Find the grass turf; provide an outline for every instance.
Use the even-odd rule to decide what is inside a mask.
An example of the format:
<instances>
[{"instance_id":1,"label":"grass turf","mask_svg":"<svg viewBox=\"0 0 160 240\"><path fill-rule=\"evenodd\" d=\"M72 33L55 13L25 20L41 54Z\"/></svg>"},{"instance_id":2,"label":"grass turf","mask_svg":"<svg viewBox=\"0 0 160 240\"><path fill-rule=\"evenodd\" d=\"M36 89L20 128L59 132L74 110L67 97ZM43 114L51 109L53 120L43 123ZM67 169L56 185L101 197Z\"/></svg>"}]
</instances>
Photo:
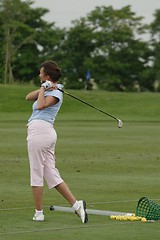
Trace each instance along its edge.
<instances>
[{"instance_id":1,"label":"grass turf","mask_svg":"<svg viewBox=\"0 0 160 240\"><path fill-rule=\"evenodd\" d=\"M88 203L87 207L93 209L97 209L128 212L135 212L138 199L142 196L146 196L160 203L159 194L159 187L160 183L159 176L159 133L160 129L159 120L159 105L160 95L151 93L112 93L97 91L68 91L73 94L98 107L124 120L124 128L118 129L116 121L64 95L64 103L57 118L55 125L58 135L58 140L56 148L57 166L60 170L62 176L66 181L74 194L78 198L84 198ZM69 213L55 212L51 212L48 206L53 205L58 205L69 206L67 202L54 190L48 190L46 185L44 189L44 199L45 223L36 223L31 220L34 211L31 190L29 184L29 168L26 144L26 126L27 120L31 113L31 103L25 102L25 95L34 88L31 86L0 86L0 94L1 98L0 107L1 114L0 123L0 187L1 191L0 198L0 239L4 240L18 239L16 240L55 239L108 239L135 239L159 239L159 222L154 223L126 222L110 220L108 216L99 216L89 215L89 224L81 224L80 220L76 215Z\"/></svg>"}]
</instances>

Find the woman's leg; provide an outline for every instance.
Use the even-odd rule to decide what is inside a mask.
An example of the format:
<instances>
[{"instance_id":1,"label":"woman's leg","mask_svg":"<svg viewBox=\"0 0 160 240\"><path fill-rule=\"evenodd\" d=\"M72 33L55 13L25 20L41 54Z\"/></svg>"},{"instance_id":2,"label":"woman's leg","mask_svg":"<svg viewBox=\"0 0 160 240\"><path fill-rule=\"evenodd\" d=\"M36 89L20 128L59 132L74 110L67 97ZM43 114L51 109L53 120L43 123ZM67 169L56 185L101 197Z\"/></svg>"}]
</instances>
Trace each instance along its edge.
<instances>
[{"instance_id":1,"label":"woman's leg","mask_svg":"<svg viewBox=\"0 0 160 240\"><path fill-rule=\"evenodd\" d=\"M81 219L83 224L88 222L88 216L86 210L86 205L85 201L79 200L81 201L77 201L76 199L71 192L68 187L66 183L64 182L61 183L55 187L59 193L61 193L65 199L69 202Z\"/></svg>"},{"instance_id":2,"label":"woman's leg","mask_svg":"<svg viewBox=\"0 0 160 240\"><path fill-rule=\"evenodd\" d=\"M57 191L63 195L64 198L65 196L65 198L71 205L72 207L76 201L76 199L73 195L65 182L63 182L61 183L55 187Z\"/></svg>"},{"instance_id":3,"label":"woman's leg","mask_svg":"<svg viewBox=\"0 0 160 240\"><path fill-rule=\"evenodd\" d=\"M34 199L35 213L33 217L33 220L36 221L44 221L44 216L42 206L42 201L43 191L43 187L39 186L32 186L32 190Z\"/></svg>"},{"instance_id":4,"label":"woman's leg","mask_svg":"<svg viewBox=\"0 0 160 240\"><path fill-rule=\"evenodd\" d=\"M43 191L43 187L37 186L32 186L32 190L34 199L34 205L36 210L41 211L42 209L42 203Z\"/></svg>"}]
</instances>

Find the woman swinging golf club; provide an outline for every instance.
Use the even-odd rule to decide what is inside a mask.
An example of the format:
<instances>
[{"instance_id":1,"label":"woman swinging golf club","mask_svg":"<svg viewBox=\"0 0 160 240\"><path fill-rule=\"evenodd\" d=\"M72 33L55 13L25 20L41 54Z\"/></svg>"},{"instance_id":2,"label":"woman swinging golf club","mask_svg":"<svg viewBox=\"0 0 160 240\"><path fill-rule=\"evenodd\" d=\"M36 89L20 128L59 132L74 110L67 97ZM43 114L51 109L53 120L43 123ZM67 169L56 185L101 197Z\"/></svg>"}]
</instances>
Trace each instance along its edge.
<instances>
[{"instance_id":1,"label":"woman swinging golf club","mask_svg":"<svg viewBox=\"0 0 160 240\"><path fill-rule=\"evenodd\" d=\"M58 83L58 81L61 75L61 71L56 63L52 61L47 61L41 64L39 78L40 76L41 85L40 89L31 92L26 96L26 100L34 101L33 106L33 111L31 116L28 121L28 134L27 138L28 148L28 152L30 167L30 177L34 200L35 209L35 213L33 217L33 221L44 221L44 215L42 206L42 202L44 179L47 183L50 190L54 188L68 201L79 216L80 216L82 223L86 223L88 221L88 217L86 211L86 205L85 201L81 200L77 201L76 199L69 189L66 183L62 179L58 170L55 165L55 147L57 139L56 131L53 126L56 116L61 106L63 99L63 93L56 88L62 89L62 85Z\"/></svg>"}]
</instances>

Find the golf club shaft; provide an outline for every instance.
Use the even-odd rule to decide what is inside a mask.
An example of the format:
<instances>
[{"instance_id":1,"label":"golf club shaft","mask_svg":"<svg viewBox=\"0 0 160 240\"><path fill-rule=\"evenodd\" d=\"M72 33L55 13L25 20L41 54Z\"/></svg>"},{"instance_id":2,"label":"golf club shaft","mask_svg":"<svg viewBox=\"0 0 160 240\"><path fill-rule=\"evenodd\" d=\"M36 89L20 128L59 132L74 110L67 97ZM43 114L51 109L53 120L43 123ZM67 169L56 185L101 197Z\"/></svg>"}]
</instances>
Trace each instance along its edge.
<instances>
[{"instance_id":1,"label":"golf club shaft","mask_svg":"<svg viewBox=\"0 0 160 240\"><path fill-rule=\"evenodd\" d=\"M88 103L81 99L75 96L74 96L67 92L63 90L58 88L58 90L75 99L89 106L102 113L118 121L119 119L115 117L108 113L107 113L100 109L94 106L89 103Z\"/></svg>"}]
</instances>

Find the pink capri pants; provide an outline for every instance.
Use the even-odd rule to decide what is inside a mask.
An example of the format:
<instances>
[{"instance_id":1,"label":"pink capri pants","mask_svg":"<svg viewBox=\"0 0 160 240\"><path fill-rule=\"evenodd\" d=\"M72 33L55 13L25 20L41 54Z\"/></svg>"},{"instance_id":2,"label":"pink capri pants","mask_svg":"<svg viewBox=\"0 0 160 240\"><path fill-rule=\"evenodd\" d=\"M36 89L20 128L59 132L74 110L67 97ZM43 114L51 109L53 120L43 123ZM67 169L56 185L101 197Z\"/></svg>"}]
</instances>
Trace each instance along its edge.
<instances>
[{"instance_id":1,"label":"pink capri pants","mask_svg":"<svg viewBox=\"0 0 160 240\"><path fill-rule=\"evenodd\" d=\"M33 120L27 125L28 129L27 144L28 142L28 152L30 167L30 174L31 186L43 186L44 184L44 178L47 183L49 189L53 188L63 182L63 180L60 176L60 174L58 170L55 166L55 146L57 138L57 135L55 130L52 125L52 124L43 120Z\"/></svg>"}]
</instances>

